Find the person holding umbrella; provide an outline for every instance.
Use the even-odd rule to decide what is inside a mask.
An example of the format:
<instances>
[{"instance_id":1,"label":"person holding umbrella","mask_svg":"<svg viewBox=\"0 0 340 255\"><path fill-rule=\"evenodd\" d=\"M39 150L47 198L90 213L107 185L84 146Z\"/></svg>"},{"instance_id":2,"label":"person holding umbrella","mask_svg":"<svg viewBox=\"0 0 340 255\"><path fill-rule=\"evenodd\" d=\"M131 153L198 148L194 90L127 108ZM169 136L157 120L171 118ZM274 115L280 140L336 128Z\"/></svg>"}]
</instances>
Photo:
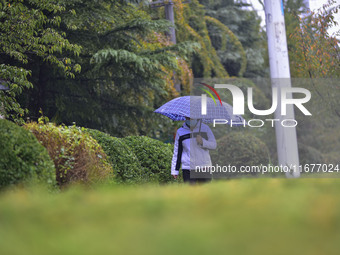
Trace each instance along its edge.
<instances>
[{"instance_id":1,"label":"person holding umbrella","mask_svg":"<svg viewBox=\"0 0 340 255\"><path fill-rule=\"evenodd\" d=\"M211 166L211 160L209 150L213 150L216 149L216 141L214 136L210 128L206 125L201 123L201 120L193 119L187 117L182 127L178 129L176 135L175 139L174 150L171 167L171 175L176 179L178 176L180 167L182 167L183 177L184 182L188 182L192 184L199 182L206 182L212 179L211 177L205 178L194 178L190 176L190 171L194 171L198 166L199 168Z\"/></svg>"},{"instance_id":2,"label":"person holding umbrella","mask_svg":"<svg viewBox=\"0 0 340 255\"><path fill-rule=\"evenodd\" d=\"M200 96L183 96L174 99L166 103L153 112L163 115L175 121L185 121L181 128L178 129L176 134L171 169L171 175L176 179L182 166L184 182L189 182L194 183L197 181L208 181L201 176L207 177L203 171L200 172L192 171L197 169L206 170L211 164L211 160L209 150L216 149L216 140L210 128L205 123L212 123L216 119L222 119L236 123L241 122L244 120L241 116L233 114L232 106L222 101L218 105L213 99L209 98L204 99ZM204 114L202 111L202 102L206 101L206 110ZM201 178L193 178L189 175L195 175ZM211 179L211 175L209 174L207 179Z\"/></svg>"}]
</instances>

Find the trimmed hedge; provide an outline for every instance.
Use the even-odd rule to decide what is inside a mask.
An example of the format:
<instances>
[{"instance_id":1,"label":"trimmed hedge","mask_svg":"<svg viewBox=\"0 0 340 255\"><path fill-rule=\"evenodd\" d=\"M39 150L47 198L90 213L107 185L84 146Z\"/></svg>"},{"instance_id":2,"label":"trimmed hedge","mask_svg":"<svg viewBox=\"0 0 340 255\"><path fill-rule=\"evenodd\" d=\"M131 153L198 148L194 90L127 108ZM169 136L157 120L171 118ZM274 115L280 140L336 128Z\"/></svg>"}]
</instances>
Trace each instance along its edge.
<instances>
[{"instance_id":1,"label":"trimmed hedge","mask_svg":"<svg viewBox=\"0 0 340 255\"><path fill-rule=\"evenodd\" d=\"M46 150L31 133L24 129L9 121L0 119L0 188L10 185L19 183L24 181L37 180L38 182L50 185L55 185L55 180L56 178L54 165L49 156Z\"/></svg>"},{"instance_id":2,"label":"trimmed hedge","mask_svg":"<svg viewBox=\"0 0 340 255\"><path fill-rule=\"evenodd\" d=\"M104 151L108 156L108 160L113 168L115 177L117 182L122 183L137 183L145 181L145 177L143 174L143 168L140 163L138 159L134 153L130 148L122 139L110 136L110 135L97 130L87 129L87 131L102 147Z\"/></svg>"},{"instance_id":3,"label":"trimmed hedge","mask_svg":"<svg viewBox=\"0 0 340 255\"><path fill-rule=\"evenodd\" d=\"M112 175L112 169L110 165L107 161L107 156L95 139L94 139L86 132L84 128L79 128L75 126L68 127L66 126L57 126L52 123L45 124L32 122L25 125L25 128L32 132L47 150L51 158L54 162L56 170L56 179L59 186L62 187L71 183L75 183L92 184L104 181Z\"/></svg>"},{"instance_id":4,"label":"trimmed hedge","mask_svg":"<svg viewBox=\"0 0 340 255\"><path fill-rule=\"evenodd\" d=\"M227 165L236 166L238 170L242 166L256 166L261 164L266 165L270 163L269 153L268 149L265 143L251 134L242 132L232 132L227 135L221 138L217 142L217 150L211 152L213 164L217 164L221 166L229 166ZM231 176L237 175L233 173L228 174Z\"/></svg>"},{"instance_id":5,"label":"trimmed hedge","mask_svg":"<svg viewBox=\"0 0 340 255\"><path fill-rule=\"evenodd\" d=\"M123 140L135 154L143 168L143 173L142 175L144 179L150 182L154 182L165 183L174 181L171 175L171 163L173 150L173 146L151 138L144 136L130 136L123 138Z\"/></svg>"}]
</instances>

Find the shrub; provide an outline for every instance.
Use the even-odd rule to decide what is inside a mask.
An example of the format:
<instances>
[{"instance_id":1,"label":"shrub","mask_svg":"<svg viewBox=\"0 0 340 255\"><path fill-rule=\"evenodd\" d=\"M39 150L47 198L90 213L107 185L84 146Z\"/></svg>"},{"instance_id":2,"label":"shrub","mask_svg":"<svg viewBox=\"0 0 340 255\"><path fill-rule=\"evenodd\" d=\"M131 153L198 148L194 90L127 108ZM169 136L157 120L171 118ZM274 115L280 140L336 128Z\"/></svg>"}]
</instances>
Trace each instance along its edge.
<instances>
[{"instance_id":1,"label":"shrub","mask_svg":"<svg viewBox=\"0 0 340 255\"><path fill-rule=\"evenodd\" d=\"M143 181L142 171L142 167L138 159L134 153L130 148L122 139L111 136L105 133L101 132L97 130L87 129L87 131L91 136L97 140L97 141L102 147L104 151L108 156L108 160L113 168L117 182L130 183L137 183Z\"/></svg>"},{"instance_id":2,"label":"shrub","mask_svg":"<svg viewBox=\"0 0 340 255\"><path fill-rule=\"evenodd\" d=\"M65 126L57 126L51 123L44 124L32 122L34 123L27 123L25 127L32 132L47 150L55 165L56 169L56 179L59 186L63 186L70 183L82 183L87 184L96 183L104 180L112 174L112 168L106 160L107 157L98 143L83 129L73 126L69 127Z\"/></svg>"},{"instance_id":3,"label":"shrub","mask_svg":"<svg viewBox=\"0 0 340 255\"><path fill-rule=\"evenodd\" d=\"M323 154L322 156L324 159L324 163L336 165L340 165L340 160L339 153L338 151L334 151L334 152ZM320 163L319 161L318 163Z\"/></svg>"},{"instance_id":4,"label":"shrub","mask_svg":"<svg viewBox=\"0 0 340 255\"><path fill-rule=\"evenodd\" d=\"M19 183L23 181L35 179L42 183L46 183L50 185L55 185L55 168L46 150L31 133L24 129L9 121L0 119L0 188L13 184Z\"/></svg>"},{"instance_id":5,"label":"shrub","mask_svg":"<svg viewBox=\"0 0 340 255\"><path fill-rule=\"evenodd\" d=\"M242 166L256 166L261 164L266 165L269 163L269 152L266 144L254 136L250 134L242 132L232 132L227 135L221 138L217 142L217 150L211 152L213 164L217 164L221 166L229 166L227 165L235 166L238 170ZM230 177L238 174L230 173L229 172Z\"/></svg>"},{"instance_id":6,"label":"shrub","mask_svg":"<svg viewBox=\"0 0 340 255\"><path fill-rule=\"evenodd\" d=\"M325 163L325 160L321 152L318 150L310 146L300 143L298 147L299 147L299 155L300 165L302 165L314 163L318 164L319 163Z\"/></svg>"},{"instance_id":7,"label":"shrub","mask_svg":"<svg viewBox=\"0 0 340 255\"><path fill-rule=\"evenodd\" d=\"M129 136L122 139L130 148L136 155L143 168L143 172L142 175L144 179L153 182L165 183L174 181L170 171L171 167L171 162L173 150L173 146L169 144L164 144L163 142L144 136Z\"/></svg>"}]
</instances>

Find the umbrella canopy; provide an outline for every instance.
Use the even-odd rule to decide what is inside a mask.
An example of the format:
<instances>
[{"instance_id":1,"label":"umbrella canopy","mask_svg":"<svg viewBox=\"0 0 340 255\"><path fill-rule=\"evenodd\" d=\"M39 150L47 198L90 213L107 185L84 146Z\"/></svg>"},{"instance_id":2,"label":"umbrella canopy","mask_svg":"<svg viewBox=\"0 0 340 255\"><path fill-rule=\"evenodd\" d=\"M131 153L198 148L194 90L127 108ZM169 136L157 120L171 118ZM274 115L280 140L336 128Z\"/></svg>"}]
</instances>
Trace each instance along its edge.
<instances>
[{"instance_id":1,"label":"umbrella canopy","mask_svg":"<svg viewBox=\"0 0 340 255\"><path fill-rule=\"evenodd\" d=\"M224 119L229 121L238 122L243 122L244 120L241 116L237 115L233 115L233 111L231 106L223 101L222 105L218 103L216 104L211 98L207 98L207 114L203 116L201 112L202 104L202 100L201 96L182 96L174 99L166 103L155 111L155 113L159 113L175 121L184 121L186 116L192 119L202 119L203 122L207 123L211 123L215 119Z\"/></svg>"}]
</instances>

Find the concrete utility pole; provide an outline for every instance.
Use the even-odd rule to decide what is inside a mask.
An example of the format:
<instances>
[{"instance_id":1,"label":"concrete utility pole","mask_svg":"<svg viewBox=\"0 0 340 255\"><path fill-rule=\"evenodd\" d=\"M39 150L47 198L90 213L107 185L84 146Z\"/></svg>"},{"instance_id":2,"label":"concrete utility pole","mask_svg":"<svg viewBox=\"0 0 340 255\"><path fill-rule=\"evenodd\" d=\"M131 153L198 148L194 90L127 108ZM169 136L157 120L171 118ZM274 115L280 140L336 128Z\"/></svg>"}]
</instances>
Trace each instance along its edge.
<instances>
[{"instance_id":1,"label":"concrete utility pole","mask_svg":"<svg viewBox=\"0 0 340 255\"><path fill-rule=\"evenodd\" d=\"M170 21L173 25L175 24L174 17L174 9L173 7L174 3L170 0L165 6L165 18ZM175 45L176 43L176 38L175 27L171 27L169 30L170 39Z\"/></svg>"},{"instance_id":2,"label":"concrete utility pole","mask_svg":"<svg viewBox=\"0 0 340 255\"><path fill-rule=\"evenodd\" d=\"M161 1L150 2L151 9L152 8L158 8L164 6L165 10L165 18L170 21L173 25L173 27L170 27L169 30L168 34L170 38L171 42L174 42L172 43L176 44L176 36L175 29L174 24L175 26L174 13L174 2L173 4L172 0L159 0ZM175 89L179 92L181 92L181 84L175 81L174 76L173 77Z\"/></svg>"},{"instance_id":3,"label":"concrete utility pole","mask_svg":"<svg viewBox=\"0 0 340 255\"><path fill-rule=\"evenodd\" d=\"M154 8L158 8L164 6L165 10L165 18L170 21L173 25L175 24L174 15L174 8L173 10L174 3L170 0L164 1L160 0L162 1L155 1L150 3L151 7ZM168 32L171 42L173 42L175 45L176 43L176 38L175 27L170 27Z\"/></svg>"},{"instance_id":4,"label":"concrete utility pole","mask_svg":"<svg viewBox=\"0 0 340 255\"><path fill-rule=\"evenodd\" d=\"M272 87L282 91L278 88L291 87L289 63L287 43L284 15L284 9L282 0L264 0L265 7L266 25L269 55L270 69ZM285 116L281 115L281 96L279 93L278 102L278 106L275 112L275 119L281 120L276 122L275 128L276 134L277 150L279 165L291 168L291 173L286 173L286 177L291 178L300 176L299 167L298 149L296 131L295 127L283 127L280 122L285 119L295 119L293 105L289 104L287 106L287 113ZM292 94L286 97L291 98Z\"/></svg>"}]
</instances>

